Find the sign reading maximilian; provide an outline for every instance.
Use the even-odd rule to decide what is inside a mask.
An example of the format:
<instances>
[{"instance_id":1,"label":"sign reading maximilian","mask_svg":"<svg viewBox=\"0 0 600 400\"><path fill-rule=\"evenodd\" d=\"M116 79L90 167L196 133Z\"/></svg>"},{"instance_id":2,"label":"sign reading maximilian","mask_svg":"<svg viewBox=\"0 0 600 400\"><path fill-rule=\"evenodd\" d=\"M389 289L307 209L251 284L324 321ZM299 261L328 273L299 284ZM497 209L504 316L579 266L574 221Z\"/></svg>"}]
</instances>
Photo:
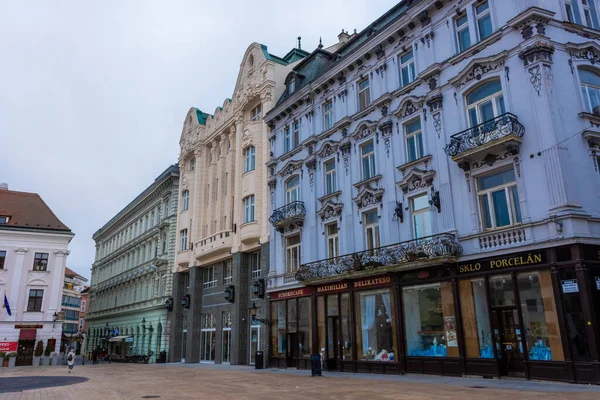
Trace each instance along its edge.
<instances>
[{"instance_id":1,"label":"sign reading maximilian","mask_svg":"<svg viewBox=\"0 0 600 400\"><path fill-rule=\"evenodd\" d=\"M546 261L546 256L545 251L536 251L532 252L515 254L498 258L483 260L475 260L463 263L459 263L457 269L458 274L472 273L486 271L531 265L544 264Z\"/></svg>"}]
</instances>

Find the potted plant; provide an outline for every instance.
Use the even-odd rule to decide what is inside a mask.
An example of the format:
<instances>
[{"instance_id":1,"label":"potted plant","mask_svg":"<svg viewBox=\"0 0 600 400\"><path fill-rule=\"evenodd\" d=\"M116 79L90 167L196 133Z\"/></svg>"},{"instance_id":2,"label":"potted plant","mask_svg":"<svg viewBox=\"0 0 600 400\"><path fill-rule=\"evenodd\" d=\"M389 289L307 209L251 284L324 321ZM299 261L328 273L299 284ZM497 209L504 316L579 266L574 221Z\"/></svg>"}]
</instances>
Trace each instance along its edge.
<instances>
[{"instance_id":1,"label":"potted plant","mask_svg":"<svg viewBox=\"0 0 600 400\"><path fill-rule=\"evenodd\" d=\"M9 361L8 366L11 367L15 367L16 363L16 359L18 354L17 352L10 352L12 353L8 353L7 356Z\"/></svg>"},{"instance_id":2,"label":"potted plant","mask_svg":"<svg viewBox=\"0 0 600 400\"><path fill-rule=\"evenodd\" d=\"M5 352L0 352L0 361L2 361L2 367L8 367L8 359Z\"/></svg>"},{"instance_id":3,"label":"potted plant","mask_svg":"<svg viewBox=\"0 0 600 400\"><path fill-rule=\"evenodd\" d=\"M33 366L40 366L41 364L41 358L43 354L43 341L39 340L36 345L35 350L34 348Z\"/></svg>"},{"instance_id":4,"label":"potted plant","mask_svg":"<svg viewBox=\"0 0 600 400\"><path fill-rule=\"evenodd\" d=\"M50 365L50 357L51 353L50 342L48 341L46 348L44 352L43 359L43 365Z\"/></svg>"}]
</instances>

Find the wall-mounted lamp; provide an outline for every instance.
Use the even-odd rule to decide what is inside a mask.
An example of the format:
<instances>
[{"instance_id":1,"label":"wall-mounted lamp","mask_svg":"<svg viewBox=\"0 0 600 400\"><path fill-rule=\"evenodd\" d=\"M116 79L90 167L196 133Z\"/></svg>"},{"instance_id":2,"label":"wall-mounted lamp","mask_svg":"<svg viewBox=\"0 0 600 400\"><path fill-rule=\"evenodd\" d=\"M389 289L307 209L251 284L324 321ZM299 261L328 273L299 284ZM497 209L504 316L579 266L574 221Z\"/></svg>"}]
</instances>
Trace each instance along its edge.
<instances>
[{"instance_id":1,"label":"wall-mounted lamp","mask_svg":"<svg viewBox=\"0 0 600 400\"><path fill-rule=\"evenodd\" d=\"M190 308L191 298L189 294L185 294L182 298L181 300L181 304L184 309L188 309Z\"/></svg>"},{"instance_id":2,"label":"wall-mounted lamp","mask_svg":"<svg viewBox=\"0 0 600 400\"><path fill-rule=\"evenodd\" d=\"M166 300L165 301L163 305L168 311L172 311L173 309L173 299L174 298L170 297Z\"/></svg>"},{"instance_id":3,"label":"wall-mounted lamp","mask_svg":"<svg viewBox=\"0 0 600 400\"><path fill-rule=\"evenodd\" d=\"M251 317L252 321L260 322L261 323L266 324L268 323L267 319L259 318L257 316L257 308L254 302L250 310L251 312Z\"/></svg>"},{"instance_id":4,"label":"wall-mounted lamp","mask_svg":"<svg viewBox=\"0 0 600 400\"><path fill-rule=\"evenodd\" d=\"M152 327L151 323L149 327L146 327L146 323L145 316L142 320L142 327L145 331L146 330L150 331L151 334L153 331L153 325Z\"/></svg>"},{"instance_id":5,"label":"wall-mounted lamp","mask_svg":"<svg viewBox=\"0 0 600 400\"><path fill-rule=\"evenodd\" d=\"M251 288L253 295L259 298L264 298L265 294L265 284L264 279L257 279L253 284Z\"/></svg>"},{"instance_id":6,"label":"wall-mounted lamp","mask_svg":"<svg viewBox=\"0 0 600 400\"><path fill-rule=\"evenodd\" d=\"M225 300L231 303L233 303L235 299L235 288L233 285L229 285L231 286L226 287L224 291L224 296Z\"/></svg>"},{"instance_id":7,"label":"wall-mounted lamp","mask_svg":"<svg viewBox=\"0 0 600 400\"><path fill-rule=\"evenodd\" d=\"M58 318L58 314L55 312L53 315L53 328L55 328L55 322L56 322Z\"/></svg>"}]
</instances>

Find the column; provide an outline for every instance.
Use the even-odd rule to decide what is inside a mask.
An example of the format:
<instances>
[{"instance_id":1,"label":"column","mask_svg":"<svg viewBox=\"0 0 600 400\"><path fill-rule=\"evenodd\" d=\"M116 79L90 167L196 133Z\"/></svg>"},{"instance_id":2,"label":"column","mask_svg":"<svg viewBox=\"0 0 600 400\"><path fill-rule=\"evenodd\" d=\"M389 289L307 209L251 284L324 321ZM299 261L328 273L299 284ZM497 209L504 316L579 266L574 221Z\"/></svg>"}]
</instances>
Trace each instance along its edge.
<instances>
[{"instance_id":1,"label":"column","mask_svg":"<svg viewBox=\"0 0 600 400\"><path fill-rule=\"evenodd\" d=\"M19 289L26 287L21 284L23 270L25 269L24 264L25 255L29 250L26 248L19 248L15 250L16 255L13 274L12 287L8 288L9 292L8 299L9 297L9 304L11 307L12 316L7 316L7 320L15 321L17 318L17 313L24 309L26 305L19 305L18 301L20 296ZM23 298L27 299L28 294L25 294ZM0 299L3 303L5 299Z\"/></svg>"},{"instance_id":2,"label":"column","mask_svg":"<svg viewBox=\"0 0 600 400\"><path fill-rule=\"evenodd\" d=\"M234 283L235 287L234 324L232 328L231 347L231 364L235 365L242 364L247 364L248 360L249 316L249 306L248 302L249 296L249 275L247 257L247 253L237 253L233 254L233 264L236 271Z\"/></svg>"}]
</instances>

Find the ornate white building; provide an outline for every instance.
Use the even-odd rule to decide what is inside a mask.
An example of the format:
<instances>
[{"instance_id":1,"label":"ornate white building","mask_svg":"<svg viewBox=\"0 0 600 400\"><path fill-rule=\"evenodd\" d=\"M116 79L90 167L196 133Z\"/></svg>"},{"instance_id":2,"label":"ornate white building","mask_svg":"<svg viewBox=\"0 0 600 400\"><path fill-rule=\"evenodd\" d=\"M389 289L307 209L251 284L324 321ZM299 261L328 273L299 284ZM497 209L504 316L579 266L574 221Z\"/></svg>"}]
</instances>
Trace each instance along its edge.
<instances>
[{"instance_id":1,"label":"ornate white building","mask_svg":"<svg viewBox=\"0 0 600 400\"><path fill-rule=\"evenodd\" d=\"M271 54L264 45L252 43L243 57L232 97L228 99L210 115L195 108L190 109L184 122L180 141L181 151L179 162L181 177L177 230L178 234L174 284L174 296L176 302L171 351L172 360L190 362L208 362L241 364L254 363L254 353L266 346L266 332L259 322L250 318L250 309L254 304L260 314L264 314L264 277L268 271L269 229L265 162L269 159L268 131L262 120L263 115L272 108L276 99L283 91L283 80L293 65L308 53L295 48L282 58Z\"/></svg>"},{"instance_id":2,"label":"ornate white building","mask_svg":"<svg viewBox=\"0 0 600 400\"><path fill-rule=\"evenodd\" d=\"M406 1L401 2L333 52L318 47L287 75L285 92L265 118L270 127L271 244L268 290L270 296L271 366L309 368L311 354L322 353L329 368L355 372L502 375L576 382L600 382L600 256L600 178L597 152L600 148L600 35L596 0L512 0Z\"/></svg>"},{"instance_id":3,"label":"ornate white building","mask_svg":"<svg viewBox=\"0 0 600 400\"><path fill-rule=\"evenodd\" d=\"M105 348L108 354L120 359L131 356L147 357L148 362L165 362L169 346L171 313L173 307L172 290L172 272L175 255L175 237L179 174L178 165L171 165L150 186L93 235L96 246L96 258L93 265L86 323L87 334L86 349L88 353L99 347Z\"/></svg>"},{"instance_id":4,"label":"ornate white building","mask_svg":"<svg viewBox=\"0 0 600 400\"><path fill-rule=\"evenodd\" d=\"M18 352L17 365L32 365L34 348L37 341L43 341L43 349L49 346L53 352L59 353L62 328L61 313L61 297L69 243L74 235L69 228L62 223L38 194L8 190L4 183L0 187L0 303L0 352Z\"/></svg>"}]
</instances>

